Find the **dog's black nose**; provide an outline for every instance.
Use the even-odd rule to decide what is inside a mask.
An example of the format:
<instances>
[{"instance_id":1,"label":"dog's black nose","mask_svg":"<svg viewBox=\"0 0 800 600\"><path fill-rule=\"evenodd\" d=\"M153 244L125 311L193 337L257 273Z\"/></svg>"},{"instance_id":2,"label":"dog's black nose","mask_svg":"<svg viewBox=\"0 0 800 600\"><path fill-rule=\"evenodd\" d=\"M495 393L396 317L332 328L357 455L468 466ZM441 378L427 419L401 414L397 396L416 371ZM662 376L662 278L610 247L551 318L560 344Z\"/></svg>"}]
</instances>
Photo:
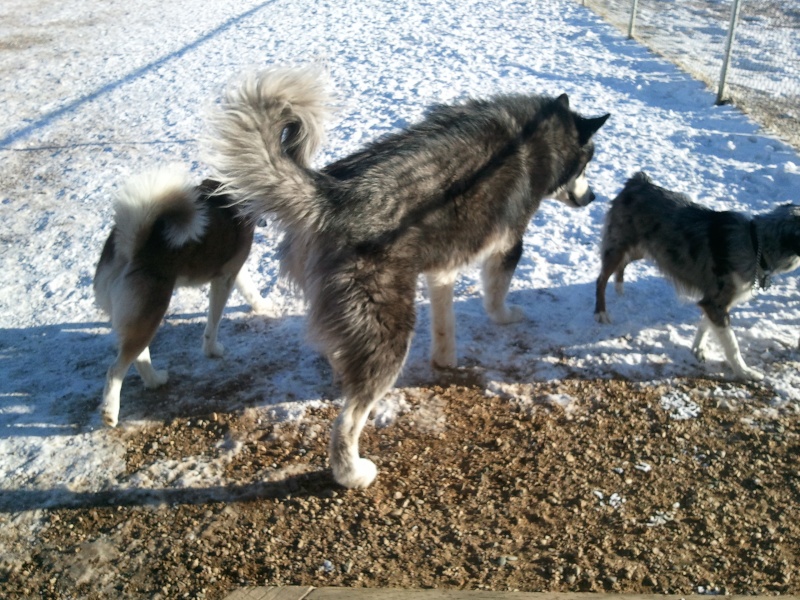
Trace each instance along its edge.
<instances>
[{"instance_id":1,"label":"dog's black nose","mask_svg":"<svg viewBox=\"0 0 800 600\"><path fill-rule=\"evenodd\" d=\"M595 200L596 196L593 190L589 190L585 197L586 198L584 206L589 204Z\"/></svg>"}]
</instances>

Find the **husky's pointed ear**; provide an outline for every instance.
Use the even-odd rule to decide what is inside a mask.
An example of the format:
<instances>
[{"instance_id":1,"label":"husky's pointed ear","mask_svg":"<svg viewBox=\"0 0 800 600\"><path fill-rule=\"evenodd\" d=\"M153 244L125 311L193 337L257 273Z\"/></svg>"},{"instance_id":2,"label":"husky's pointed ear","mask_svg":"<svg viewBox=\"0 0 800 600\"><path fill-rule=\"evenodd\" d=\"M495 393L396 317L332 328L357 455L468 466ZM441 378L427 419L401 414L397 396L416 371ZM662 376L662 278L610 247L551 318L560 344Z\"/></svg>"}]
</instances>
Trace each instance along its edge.
<instances>
[{"instance_id":1,"label":"husky's pointed ear","mask_svg":"<svg viewBox=\"0 0 800 600\"><path fill-rule=\"evenodd\" d=\"M569 109L569 99L567 94L563 92L557 99L558 102L565 108Z\"/></svg>"},{"instance_id":2,"label":"husky's pointed ear","mask_svg":"<svg viewBox=\"0 0 800 600\"><path fill-rule=\"evenodd\" d=\"M606 121L610 116L610 112L602 116L594 118L589 118L577 117L576 121L579 137L579 141L581 146L585 145Z\"/></svg>"}]
</instances>

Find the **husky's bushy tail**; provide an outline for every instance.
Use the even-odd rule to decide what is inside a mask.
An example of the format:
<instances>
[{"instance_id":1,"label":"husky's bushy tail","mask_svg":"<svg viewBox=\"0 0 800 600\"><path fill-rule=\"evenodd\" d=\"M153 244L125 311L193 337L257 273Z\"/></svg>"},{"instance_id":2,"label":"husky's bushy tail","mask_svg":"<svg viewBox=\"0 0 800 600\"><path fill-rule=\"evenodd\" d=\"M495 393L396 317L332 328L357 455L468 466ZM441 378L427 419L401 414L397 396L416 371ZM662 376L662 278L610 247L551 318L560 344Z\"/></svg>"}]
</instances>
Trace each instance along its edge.
<instances>
[{"instance_id":1,"label":"husky's bushy tail","mask_svg":"<svg viewBox=\"0 0 800 600\"><path fill-rule=\"evenodd\" d=\"M176 249L202 237L207 226L207 215L200 201L198 192L187 171L181 167L169 166L145 172L130 178L121 189L114 203L115 219L115 252L130 261L152 235L161 235L168 246Z\"/></svg>"},{"instance_id":2,"label":"husky's bushy tail","mask_svg":"<svg viewBox=\"0 0 800 600\"><path fill-rule=\"evenodd\" d=\"M221 190L232 194L252 218L271 213L289 227L320 228L325 216L313 174L307 167L322 140L330 99L327 90L328 75L316 65L300 69L273 68L246 75L228 88L218 108L209 118L211 131L206 141L207 161L215 170L215 176L222 184Z\"/></svg>"}]
</instances>

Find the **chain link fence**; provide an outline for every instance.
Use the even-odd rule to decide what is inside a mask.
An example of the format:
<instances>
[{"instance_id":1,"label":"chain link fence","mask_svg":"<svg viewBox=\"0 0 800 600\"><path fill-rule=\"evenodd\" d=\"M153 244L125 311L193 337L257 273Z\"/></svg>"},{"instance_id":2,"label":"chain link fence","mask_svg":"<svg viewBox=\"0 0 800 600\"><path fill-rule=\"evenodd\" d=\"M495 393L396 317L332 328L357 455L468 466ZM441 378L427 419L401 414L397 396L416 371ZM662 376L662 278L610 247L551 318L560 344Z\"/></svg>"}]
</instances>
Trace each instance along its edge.
<instances>
[{"instance_id":1,"label":"chain link fence","mask_svg":"<svg viewBox=\"0 0 800 600\"><path fill-rule=\"evenodd\" d=\"M749 114L757 122L800 151L800 0L578 0L614 25L707 84L718 93L718 100L731 101Z\"/></svg>"}]
</instances>

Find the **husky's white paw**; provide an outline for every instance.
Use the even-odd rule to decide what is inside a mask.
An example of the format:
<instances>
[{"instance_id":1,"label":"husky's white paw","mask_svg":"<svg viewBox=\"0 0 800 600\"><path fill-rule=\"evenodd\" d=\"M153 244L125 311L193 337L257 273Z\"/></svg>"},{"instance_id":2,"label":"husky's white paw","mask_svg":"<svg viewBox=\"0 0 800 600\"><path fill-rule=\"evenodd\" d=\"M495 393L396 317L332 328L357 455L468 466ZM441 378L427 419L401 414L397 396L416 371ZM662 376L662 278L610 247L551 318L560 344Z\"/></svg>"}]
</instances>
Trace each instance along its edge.
<instances>
[{"instance_id":1,"label":"husky's white paw","mask_svg":"<svg viewBox=\"0 0 800 600\"><path fill-rule=\"evenodd\" d=\"M224 347L221 343L217 342L211 342L207 340L204 340L203 351L206 356L210 358L219 358L223 356L225 351Z\"/></svg>"},{"instance_id":2,"label":"husky's white paw","mask_svg":"<svg viewBox=\"0 0 800 600\"><path fill-rule=\"evenodd\" d=\"M526 320L526 315L520 307L513 305L506 305L497 310L489 313L490 318L497 324L502 325L510 324L520 322Z\"/></svg>"},{"instance_id":3,"label":"husky's white paw","mask_svg":"<svg viewBox=\"0 0 800 600\"><path fill-rule=\"evenodd\" d=\"M619 295L624 295L624 282L619 281L615 281L614 285L616 294Z\"/></svg>"},{"instance_id":4,"label":"husky's white paw","mask_svg":"<svg viewBox=\"0 0 800 600\"><path fill-rule=\"evenodd\" d=\"M118 422L118 411L113 410L109 407L101 407L101 416L103 423L110 427L115 427Z\"/></svg>"},{"instance_id":5,"label":"husky's white paw","mask_svg":"<svg viewBox=\"0 0 800 600\"><path fill-rule=\"evenodd\" d=\"M594 314L595 319L598 323L605 324L611 324L611 319L609 315L606 311L602 311Z\"/></svg>"},{"instance_id":6,"label":"husky's white paw","mask_svg":"<svg viewBox=\"0 0 800 600\"><path fill-rule=\"evenodd\" d=\"M451 348L446 348L444 349L435 349L432 354L431 361L432 367L438 369L454 369L457 365L457 359L455 350Z\"/></svg>"},{"instance_id":7,"label":"husky's white paw","mask_svg":"<svg viewBox=\"0 0 800 600\"><path fill-rule=\"evenodd\" d=\"M169 378L167 370L158 370L152 369L148 371L144 370L140 374L142 378L144 385L147 389L154 389L166 384Z\"/></svg>"},{"instance_id":8,"label":"husky's white paw","mask_svg":"<svg viewBox=\"0 0 800 600\"><path fill-rule=\"evenodd\" d=\"M371 460L363 458L358 458L356 462L347 468L342 469L341 467L333 466L333 472L335 480L344 487L354 489L362 489L367 487L375 480L378 471L376 466Z\"/></svg>"}]
</instances>

